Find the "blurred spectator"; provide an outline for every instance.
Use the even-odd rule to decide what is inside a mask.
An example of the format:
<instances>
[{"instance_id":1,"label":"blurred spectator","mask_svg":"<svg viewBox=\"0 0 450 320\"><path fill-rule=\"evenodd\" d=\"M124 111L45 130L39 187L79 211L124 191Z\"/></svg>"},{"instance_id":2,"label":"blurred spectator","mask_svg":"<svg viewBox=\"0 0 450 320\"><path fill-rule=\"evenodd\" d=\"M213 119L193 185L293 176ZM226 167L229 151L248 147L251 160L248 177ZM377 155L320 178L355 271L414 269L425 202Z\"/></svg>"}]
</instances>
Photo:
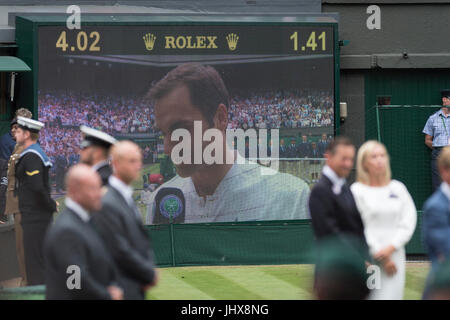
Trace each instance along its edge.
<instances>
[{"instance_id":1,"label":"blurred spectator","mask_svg":"<svg viewBox=\"0 0 450 320\"><path fill-rule=\"evenodd\" d=\"M10 127L10 131L6 133L0 137L0 159L4 159L4 160L8 161L14 149L16 143L14 138L14 131L16 130L17 126L17 121L15 117L11 122Z\"/></svg>"},{"instance_id":2,"label":"blurred spectator","mask_svg":"<svg viewBox=\"0 0 450 320\"><path fill-rule=\"evenodd\" d=\"M431 269L428 276L423 298L429 298L429 287L434 274L443 262L450 257L450 145L443 148L438 157L437 164L442 181L441 185L425 203L423 211L423 232L424 246L431 261Z\"/></svg>"},{"instance_id":3,"label":"blurred spectator","mask_svg":"<svg viewBox=\"0 0 450 320\"><path fill-rule=\"evenodd\" d=\"M351 251L353 244L345 240L350 236L358 238L361 243L367 248L364 232L364 226L349 187L346 183L346 179L353 167L355 152L355 148L350 140L344 137L338 137L328 145L326 153L326 164L323 169L321 178L312 188L309 200L309 209L311 217L313 230L318 244L330 237L334 238L339 237L344 245L345 244Z\"/></svg>"},{"instance_id":4,"label":"blurred spectator","mask_svg":"<svg viewBox=\"0 0 450 320\"><path fill-rule=\"evenodd\" d=\"M448 260L438 266L435 271L432 275L430 279L429 288L429 293L427 299L434 300L450 300L450 260Z\"/></svg>"},{"instance_id":5,"label":"blurred spectator","mask_svg":"<svg viewBox=\"0 0 450 320\"><path fill-rule=\"evenodd\" d=\"M404 291L406 270L406 261L405 246L411 238L415 230L417 218L417 212L412 198L404 184L396 180L391 180L391 173L388 153L384 145L374 140L365 142L360 148L357 157L357 182L352 185L351 189L364 224L364 232L372 256L381 266L381 279L380 288L372 291L370 296L370 300L402 300Z\"/></svg>"},{"instance_id":6,"label":"blurred spectator","mask_svg":"<svg viewBox=\"0 0 450 320\"><path fill-rule=\"evenodd\" d=\"M359 239L348 236L345 236L345 241L340 237L333 237L327 238L320 242L317 252L314 292L315 297L319 300L365 300L369 294L369 289L367 285L367 276L365 258L364 243L361 243ZM347 245L351 242L351 246Z\"/></svg>"}]
</instances>

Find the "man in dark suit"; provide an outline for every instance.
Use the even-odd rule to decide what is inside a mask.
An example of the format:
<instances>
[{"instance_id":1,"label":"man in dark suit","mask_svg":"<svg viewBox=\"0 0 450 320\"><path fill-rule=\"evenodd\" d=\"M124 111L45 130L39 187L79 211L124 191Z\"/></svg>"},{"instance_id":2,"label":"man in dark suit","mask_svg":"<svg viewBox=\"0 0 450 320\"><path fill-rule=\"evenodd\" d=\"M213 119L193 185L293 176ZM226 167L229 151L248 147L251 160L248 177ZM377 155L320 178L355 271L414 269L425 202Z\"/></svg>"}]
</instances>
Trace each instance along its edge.
<instances>
[{"instance_id":1,"label":"man in dark suit","mask_svg":"<svg viewBox=\"0 0 450 320\"><path fill-rule=\"evenodd\" d=\"M131 141L120 141L113 146L111 152L111 161L114 174L109 178L108 189L102 200L102 210L93 217L97 229L102 236L107 247L118 267L120 275L119 284L124 288L124 299L144 299L146 291L157 283L157 275L154 265L153 252L147 232L143 225L141 216L134 202L131 183L139 177L142 166L142 154L140 148Z\"/></svg>"},{"instance_id":2,"label":"man in dark suit","mask_svg":"<svg viewBox=\"0 0 450 320\"><path fill-rule=\"evenodd\" d=\"M431 269L428 276L426 287L423 298L429 298L429 287L433 280L437 271L446 260L450 262L450 146L446 146L442 150L439 155L437 160L437 164L442 182L440 186L426 202L424 206L423 223L423 233L424 245L431 261Z\"/></svg>"},{"instance_id":3,"label":"man in dark suit","mask_svg":"<svg viewBox=\"0 0 450 320\"><path fill-rule=\"evenodd\" d=\"M90 223L91 213L101 209L101 177L88 166L82 164L73 166L69 171L66 178L67 196L65 200L66 208L57 219L54 225L50 227L45 239L44 246L46 299L108 299L121 300L124 292L114 284L117 280L117 271L112 260L105 247L102 240Z\"/></svg>"},{"instance_id":4,"label":"man in dark suit","mask_svg":"<svg viewBox=\"0 0 450 320\"><path fill-rule=\"evenodd\" d=\"M68 166L68 162L66 156L63 154L61 154L56 157L55 165L56 181L56 192L63 192L64 184L64 178L67 166Z\"/></svg>"},{"instance_id":5,"label":"man in dark suit","mask_svg":"<svg viewBox=\"0 0 450 320\"><path fill-rule=\"evenodd\" d=\"M302 141L299 146L299 157L302 158L309 157L310 155L310 151L311 147L310 143L309 143L306 135L303 135L302 137Z\"/></svg>"},{"instance_id":6,"label":"man in dark suit","mask_svg":"<svg viewBox=\"0 0 450 320\"><path fill-rule=\"evenodd\" d=\"M318 143L318 147L320 155L320 158L326 157L324 155L326 151L326 148L328 144L327 136L324 132L324 134L322 134L322 138L321 139Z\"/></svg>"},{"instance_id":7,"label":"man in dark suit","mask_svg":"<svg viewBox=\"0 0 450 320\"><path fill-rule=\"evenodd\" d=\"M287 148L288 158L297 158L298 156L298 148L296 144L296 139L292 137L290 145Z\"/></svg>"},{"instance_id":8,"label":"man in dark suit","mask_svg":"<svg viewBox=\"0 0 450 320\"><path fill-rule=\"evenodd\" d=\"M83 135L83 141L81 142L80 161L92 167L100 176L102 180L102 184L104 185L108 184L108 180L112 173L112 170L109 164L109 153L111 146L116 143L116 139L104 132L82 125L80 129Z\"/></svg>"},{"instance_id":9,"label":"man in dark suit","mask_svg":"<svg viewBox=\"0 0 450 320\"><path fill-rule=\"evenodd\" d=\"M327 147L325 155L326 159L326 164L323 169L321 178L313 188L310 195L309 202L309 206L313 229L316 238L319 242L332 236L337 237L348 235L360 239L366 248L367 246L365 239L363 224L350 189L346 183L346 178L353 167L355 154L355 148L349 139L344 137L339 137L329 143Z\"/></svg>"}]
</instances>

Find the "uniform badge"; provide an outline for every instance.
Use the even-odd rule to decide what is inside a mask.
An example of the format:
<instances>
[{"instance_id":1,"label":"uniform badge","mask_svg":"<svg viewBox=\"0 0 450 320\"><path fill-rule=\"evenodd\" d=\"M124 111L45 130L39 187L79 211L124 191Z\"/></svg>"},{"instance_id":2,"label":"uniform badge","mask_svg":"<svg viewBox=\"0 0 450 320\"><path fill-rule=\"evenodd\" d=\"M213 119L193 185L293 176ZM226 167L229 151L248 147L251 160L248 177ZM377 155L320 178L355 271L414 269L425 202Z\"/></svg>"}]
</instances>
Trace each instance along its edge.
<instances>
[{"instance_id":1,"label":"uniform badge","mask_svg":"<svg viewBox=\"0 0 450 320\"><path fill-rule=\"evenodd\" d=\"M26 172L27 175L29 176L33 176L37 174L39 174L39 170L35 170L31 172L27 171Z\"/></svg>"}]
</instances>

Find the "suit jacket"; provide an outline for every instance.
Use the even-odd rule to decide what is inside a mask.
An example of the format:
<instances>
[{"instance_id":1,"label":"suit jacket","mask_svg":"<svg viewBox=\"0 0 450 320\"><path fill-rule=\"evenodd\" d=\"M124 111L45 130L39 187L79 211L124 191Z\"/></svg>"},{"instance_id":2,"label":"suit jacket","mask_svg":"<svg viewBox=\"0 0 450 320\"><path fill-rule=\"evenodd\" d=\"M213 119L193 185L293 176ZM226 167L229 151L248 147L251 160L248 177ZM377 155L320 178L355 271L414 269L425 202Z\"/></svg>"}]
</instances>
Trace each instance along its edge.
<instances>
[{"instance_id":1,"label":"suit jacket","mask_svg":"<svg viewBox=\"0 0 450 320\"><path fill-rule=\"evenodd\" d=\"M93 220L119 270L119 283L124 291L124 299L143 299L145 293L142 288L153 281L155 277L153 252L151 246L149 237L146 230L141 221L137 216L135 209L130 206L120 192L110 185L102 200L103 207L101 211L93 215Z\"/></svg>"},{"instance_id":2,"label":"suit jacket","mask_svg":"<svg viewBox=\"0 0 450 320\"><path fill-rule=\"evenodd\" d=\"M312 189L310 194L309 205L313 230L318 241L333 236L338 237L346 235L360 239L363 246L368 252L368 247L365 239L363 223L352 194L347 184L343 186L339 195L336 195L332 190L332 183L329 178L322 174L321 178Z\"/></svg>"},{"instance_id":3,"label":"suit jacket","mask_svg":"<svg viewBox=\"0 0 450 320\"><path fill-rule=\"evenodd\" d=\"M44 243L45 274L46 292L46 299L81 299L85 300L90 299L111 299L106 287L117 282L117 271L112 260L105 247L102 240L90 223L86 223L74 212L67 207L58 217L47 233ZM79 266L80 270L81 289L68 289L67 284L69 277L75 274L73 270L68 272L68 267L72 265ZM73 283L70 279L68 283Z\"/></svg>"},{"instance_id":4,"label":"suit jacket","mask_svg":"<svg viewBox=\"0 0 450 320\"><path fill-rule=\"evenodd\" d=\"M311 144L308 142L301 142L298 149L299 151L299 157L304 158L304 157L308 157L310 156Z\"/></svg>"},{"instance_id":5,"label":"suit jacket","mask_svg":"<svg viewBox=\"0 0 450 320\"><path fill-rule=\"evenodd\" d=\"M108 180L112 173L112 170L109 164L106 163L97 169L97 172L100 176L102 181L102 185L104 186L108 184Z\"/></svg>"},{"instance_id":6,"label":"suit jacket","mask_svg":"<svg viewBox=\"0 0 450 320\"><path fill-rule=\"evenodd\" d=\"M5 160L8 161L11 155L16 144L16 143L12 137L11 132L8 132L1 136L0 137L0 158Z\"/></svg>"},{"instance_id":7,"label":"suit jacket","mask_svg":"<svg viewBox=\"0 0 450 320\"><path fill-rule=\"evenodd\" d=\"M448 259L450 255L450 202L440 188L424 203L422 225L424 246L427 251L432 264L433 270L438 264L438 256L442 255Z\"/></svg>"}]
</instances>

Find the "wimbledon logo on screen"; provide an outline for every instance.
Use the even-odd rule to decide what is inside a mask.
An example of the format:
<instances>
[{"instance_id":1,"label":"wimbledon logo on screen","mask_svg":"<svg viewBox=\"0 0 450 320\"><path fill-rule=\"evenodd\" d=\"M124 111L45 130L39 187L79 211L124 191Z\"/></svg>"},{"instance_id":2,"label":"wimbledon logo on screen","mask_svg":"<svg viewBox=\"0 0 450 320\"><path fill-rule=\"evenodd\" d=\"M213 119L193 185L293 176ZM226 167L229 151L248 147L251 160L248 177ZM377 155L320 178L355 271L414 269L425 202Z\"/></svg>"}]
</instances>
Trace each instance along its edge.
<instances>
[{"instance_id":1,"label":"wimbledon logo on screen","mask_svg":"<svg viewBox=\"0 0 450 320\"><path fill-rule=\"evenodd\" d=\"M163 216L167 218L171 218L174 219L179 216L183 209L183 205L181 199L175 195L171 194L164 196L160 203L159 209Z\"/></svg>"}]
</instances>

